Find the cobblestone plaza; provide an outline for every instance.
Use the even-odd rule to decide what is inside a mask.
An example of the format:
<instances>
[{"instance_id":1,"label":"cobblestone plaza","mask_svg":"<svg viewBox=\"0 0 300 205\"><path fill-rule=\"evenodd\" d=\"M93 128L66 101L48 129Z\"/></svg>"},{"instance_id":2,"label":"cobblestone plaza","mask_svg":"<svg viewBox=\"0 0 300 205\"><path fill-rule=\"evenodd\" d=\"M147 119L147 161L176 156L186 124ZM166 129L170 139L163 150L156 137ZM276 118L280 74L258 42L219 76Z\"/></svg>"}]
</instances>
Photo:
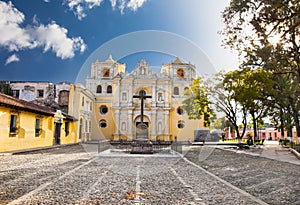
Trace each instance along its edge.
<instances>
[{"instance_id":1,"label":"cobblestone plaza","mask_svg":"<svg viewBox=\"0 0 300 205\"><path fill-rule=\"evenodd\" d=\"M300 190L300 180L299 165L251 155L229 151L212 147L189 147L184 155L173 154L169 155L100 155L90 150L89 152L80 145L70 146L15 155L1 155L0 170L0 204L300 204L299 198Z\"/></svg>"}]
</instances>

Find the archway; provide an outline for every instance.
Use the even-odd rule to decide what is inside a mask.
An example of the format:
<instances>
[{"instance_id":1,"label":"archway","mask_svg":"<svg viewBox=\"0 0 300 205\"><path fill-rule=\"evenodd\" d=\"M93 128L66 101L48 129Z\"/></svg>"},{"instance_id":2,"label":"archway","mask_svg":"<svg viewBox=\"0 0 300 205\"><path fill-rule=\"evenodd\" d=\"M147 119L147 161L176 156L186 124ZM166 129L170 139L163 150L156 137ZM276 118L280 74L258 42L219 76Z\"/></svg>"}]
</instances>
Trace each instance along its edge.
<instances>
[{"instance_id":1,"label":"archway","mask_svg":"<svg viewBox=\"0 0 300 205\"><path fill-rule=\"evenodd\" d=\"M134 120L135 135L135 139L137 139L148 140L150 135L150 120L148 116L144 115L143 118L143 124L141 120L142 119L141 115L138 115Z\"/></svg>"}]
</instances>

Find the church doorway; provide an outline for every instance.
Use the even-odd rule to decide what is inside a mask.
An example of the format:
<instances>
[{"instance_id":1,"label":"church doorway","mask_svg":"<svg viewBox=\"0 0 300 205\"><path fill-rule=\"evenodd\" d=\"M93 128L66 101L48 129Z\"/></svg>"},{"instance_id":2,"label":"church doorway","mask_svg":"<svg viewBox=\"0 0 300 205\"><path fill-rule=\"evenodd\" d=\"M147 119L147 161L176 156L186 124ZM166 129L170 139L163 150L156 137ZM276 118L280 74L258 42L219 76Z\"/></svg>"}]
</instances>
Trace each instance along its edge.
<instances>
[{"instance_id":1,"label":"church doorway","mask_svg":"<svg viewBox=\"0 0 300 205\"><path fill-rule=\"evenodd\" d=\"M150 132L149 133L150 122L149 118L146 116L143 117L143 124L141 121L141 116L137 116L134 121L135 129L135 139L137 139L148 140Z\"/></svg>"}]
</instances>

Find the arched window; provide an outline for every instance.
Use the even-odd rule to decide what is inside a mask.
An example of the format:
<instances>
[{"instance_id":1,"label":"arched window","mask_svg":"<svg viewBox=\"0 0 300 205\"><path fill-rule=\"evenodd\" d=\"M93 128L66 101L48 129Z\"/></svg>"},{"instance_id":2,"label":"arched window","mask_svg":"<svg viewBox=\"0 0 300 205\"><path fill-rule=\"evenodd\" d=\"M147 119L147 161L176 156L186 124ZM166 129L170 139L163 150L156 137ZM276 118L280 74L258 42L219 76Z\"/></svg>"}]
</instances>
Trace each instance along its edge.
<instances>
[{"instance_id":1,"label":"arched window","mask_svg":"<svg viewBox=\"0 0 300 205\"><path fill-rule=\"evenodd\" d=\"M184 78L185 77L185 73L184 69L180 68L177 70L177 78Z\"/></svg>"},{"instance_id":2,"label":"arched window","mask_svg":"<svg viewBox=\"0 0 300 205\"><path fill-rule=\"evenodd\" d=\"M174 87L174 95L179 95L179 88L178 87Z\"/></svg>"},{"instance_id":3,"label":"arched window","mask_svg":"<svg viewBox=\"0 0 300 205\"><path fill-rule=\"evenodd\" d=\"M180 120L179 119L177 126L179 129L183 129L184 127L184 121Z\"/></svg>"},{"instance_id":4,"label":"arched window","mask_svg":"<svg viewBox=\"0 0 300 205\"><path fill-rule=\"evenodd\" d=\"M182 115L184 114L184 112L183 108L179 107L177 109L177 114Z\"/></svg>"},{"instance_id":5,"label":"arched window","mask_svg":"<svg viewBox=\"0 0 300 205\"><path fill-rule=\"evenodd\" d=\"M102 87L103 86L99 85L97 87L96 93L102 93Z\"/></svg>"},{"instance_id":6,"label":"arched window","mask_svg":"<svg viewBox=\"0 0 300 205\"><path fill-rule=\"evenodd\" d=\"M107 93L112 93L112 87L113 86L109 85L107 87Z\"/></svg>"},{"instance_id":7,"label":"arched window","mask_svg":"<svg viewBox=\"0 0 300 205\"><path fill-rule=\"evenodd\" d=\"M144 90L140 90L139 92L139 96L146 96L146 91Z\"/></svg>"},{"instance_id":8,"label":"arched window","mask_svg":"<svg viewBox=\"0 0 300 205\"><path fill-rule=\"evenodd\" d=\"M102 128L106 128L107 127L107 123L106 120L102 119L99 121L99 127Z\"/></svg>"}]
</instances>

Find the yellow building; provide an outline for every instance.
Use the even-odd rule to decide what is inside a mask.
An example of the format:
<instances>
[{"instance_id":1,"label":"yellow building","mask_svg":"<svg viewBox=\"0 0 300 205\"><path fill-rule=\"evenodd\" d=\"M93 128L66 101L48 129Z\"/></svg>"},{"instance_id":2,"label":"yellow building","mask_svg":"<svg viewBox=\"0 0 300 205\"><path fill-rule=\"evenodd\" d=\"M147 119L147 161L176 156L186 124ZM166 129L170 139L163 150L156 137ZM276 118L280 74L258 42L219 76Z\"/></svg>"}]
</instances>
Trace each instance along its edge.
<instances>
[{"instance_id":1,"label":"yellow building","mask_svg":"<svg viewBox=\"0 0 300 205\"><path fill-rule=\"evenodd\" d=\"M48 107L41 106L0 93L0 144L0 152L28 149L40 147L51 146L57 144L68 144L77 142L76 121L72 116L64 115L59 111L53 113Z\"/></svg>"},{"instance_id":2,"label":"yellow building","mask_svg":"<svg viewBox=\"0 0 300 205\"><path fill-rule=\"evenodd\" d=\"M94 109L94 100L95 98L92 92L84 87L82 84L70 84L68 113L72 113L72 116L79 120L76 127L78 135L78 141L83 142L90 141L92 138L92 132L96 134L97 130L92 131L93 127L92 126L92 121L94 121L93 115Z\"/></svg>"},{"instance_id":3,"label":"yellow building","mask_svg":"<svg viewBox=\"0 0 300 205\"><path fill-rule=\"evenodd\" d=\"M147 126L147 135L149 140L155 140L172 141L176 139L180 141L194 140L194 129L203 127L203 120L189 120L187 114L182 108L182 102L186 97L184 91L188 89L192 82L196 77L196 71L195 66L189 63L184 63L177 59L169 64L162 65L161 69L159 73L155 73L151 68L146 61L140 61L135 69L127 73L125 64L120 64L114 60L110 55L108 59L102 62L97 61L91 65L91 70L90 75L86 80L86 88L91 91L95 98L92 125L93 129L92 136L92 140L98 140L103 136L108 139L113 140L134 140L137 136L137 125L141 123L141 100L133 96L138 96L142 93L149 97L144 99L144 105L143 109L144 113L143 121Z\"/></svg>"}]
</instances>

